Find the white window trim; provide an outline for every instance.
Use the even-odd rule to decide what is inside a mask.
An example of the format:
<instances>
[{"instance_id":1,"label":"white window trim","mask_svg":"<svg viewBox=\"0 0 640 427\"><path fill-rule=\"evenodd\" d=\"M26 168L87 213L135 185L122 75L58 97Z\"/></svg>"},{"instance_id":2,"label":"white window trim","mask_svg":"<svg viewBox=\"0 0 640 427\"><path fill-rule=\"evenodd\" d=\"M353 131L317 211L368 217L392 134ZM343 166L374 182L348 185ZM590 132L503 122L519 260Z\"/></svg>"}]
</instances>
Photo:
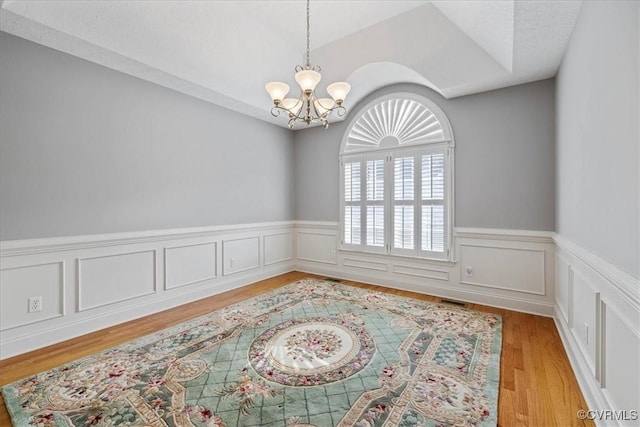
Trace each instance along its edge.
<instances>
[{"instance_id":1,"label":"white window trim","mask_svg":"<svg viewBox=\"0 0 640 427\"><path fill-rule=\"evenodd\" d=\"M454 151L455 144L450 124L445 114L437 105L427 98L409 93L397 93L375 99L363 107L358 115L352 118L343 137L339 157L340 173L339 190L340 204L340 249L346 251L383 254L440 261L450 261L454 259L452 243L454 214ZM444 239L445 247L443 253L421 250L421 234L414 237L415 248L411 250L403 249L393 249L393 159L404 152L414 153L417 162L422 153L435 152L445 152L445 200L444 204L446 225ZM442 128L443 137L437 141L405 144L405 146L385 147L375 146L354 149L348 147L349 135L354 124L373 106L392 99L411 99L423 105L437 118ZM366 162L369 160L385 158L385 247L372 247L366 245ZM357 160L361 165L361 218L361 236L359 245L348 244L344 242L345 228L344 216L345 210L344 163ZM414 188L419 189L414 196L414 233L421 233L421 209L424 204L420 196L422 175L419 167L416 167Z\"/></svg>"}]
</instances>

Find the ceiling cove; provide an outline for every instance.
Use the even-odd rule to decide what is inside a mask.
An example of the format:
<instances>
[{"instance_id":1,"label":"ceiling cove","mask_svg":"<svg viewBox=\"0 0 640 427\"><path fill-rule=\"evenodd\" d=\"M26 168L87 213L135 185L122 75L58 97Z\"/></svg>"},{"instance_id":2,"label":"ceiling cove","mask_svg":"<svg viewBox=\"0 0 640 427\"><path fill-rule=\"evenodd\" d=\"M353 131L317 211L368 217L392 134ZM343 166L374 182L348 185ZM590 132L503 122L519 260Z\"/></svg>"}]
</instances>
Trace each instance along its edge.
<instances>
[{"instance_id":1,"label":"ceiling cove","mask_svg":"<svg viewBox=\"0 0 640 427\"><path fill-rule=\"evenodd\" d=\"M126 1L56 1L5 0L0 3L0 30L265 121L287 127L286 117L275 118L270 114L271 102L264 83L290 76L289 87L297 87L292 75L295 65L302 62L306 47L306 1ZM523 1L517 0L459 1L311 0L311 57L322 69L323 82L348 81L353 88L344 105L349 109L374 90L395 83L414 83L431 87L447 99L548 78L555 76L580 10L581 1Z\"/></svg>"}]
</instances>

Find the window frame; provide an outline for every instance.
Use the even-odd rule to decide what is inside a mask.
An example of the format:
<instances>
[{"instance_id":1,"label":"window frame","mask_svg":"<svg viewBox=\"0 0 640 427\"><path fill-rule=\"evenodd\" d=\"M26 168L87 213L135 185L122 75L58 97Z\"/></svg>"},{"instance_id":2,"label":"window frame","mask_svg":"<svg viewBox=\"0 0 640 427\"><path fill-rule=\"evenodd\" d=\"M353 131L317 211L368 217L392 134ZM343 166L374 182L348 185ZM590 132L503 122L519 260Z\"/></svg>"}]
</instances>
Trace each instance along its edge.
<instances>
[{"instance_id":1,"label":"window frame","mask_svg":"<svg viewBox=\"0 0 640 427\"><path fill-rule=\"evenodd\" d=\"M339 249L347 251L380 254L443 261L451 261L453 257L452 242L454 209L454 140L448 120L440 108L429 99L418 95L402 93L388 95L374 100L361 109L359 113L351 121L344 135L339 156L340 182ZM437 119L443 130L443 137L436 141L411 143L403 146L390 144L386 138L376 146L348 150L348 139L352 128L369 109L388 100L410 99L418 102L428 109ZM422 155L442 153L444 157L444 199L442 203L444 207L444 252L422 250L422 206L435 205L427 200L422 200ZM384 225L384 245L380 247L367 246L367 181L367 161L384 159ZM345 232L345 163L359 162L361 170L360 227L360 244L348 244L344 242ZM414 193L412 203L395 203L394 190L394 173L395 159L408 155L414 157ZM395 205L413 205L414 222L413 227L413 249L394 248Z\"/></svg>"}]
</instances>

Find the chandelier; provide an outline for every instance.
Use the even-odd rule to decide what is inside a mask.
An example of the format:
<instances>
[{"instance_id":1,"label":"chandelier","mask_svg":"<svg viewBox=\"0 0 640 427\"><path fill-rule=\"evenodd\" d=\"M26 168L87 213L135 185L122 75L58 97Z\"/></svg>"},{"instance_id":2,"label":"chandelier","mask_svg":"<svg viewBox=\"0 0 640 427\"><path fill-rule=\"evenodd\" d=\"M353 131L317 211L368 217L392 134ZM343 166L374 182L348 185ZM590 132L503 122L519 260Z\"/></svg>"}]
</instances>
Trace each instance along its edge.
<instances>
[{"instance_id":1,"label":"chandelier","mask_svg":"<svg viewBox=\"0 0 640 427\"><path fill-rule=\"evenodd\" d=\"M306 46L306 64L295 66L295 79L301 88L301 92L298 98L285 98L289 90L289 86L282 82L271 82L266 84L265 88L271 97L274 105L270 113L276 118L283 112L287 114L289 119L288 127L293 128L297 120L309 124L319 122L326 128L329 126L328 117L334 110L339 117L345 116L346 110L342 103L351 88L350 83L342 82L336 82L329 85L326 90L332 98L317 98L315 89L321 79L320 66L310 64L310 49L309 0L307 0L306 17L307 21Z\"/></svg>"}]
</instances>

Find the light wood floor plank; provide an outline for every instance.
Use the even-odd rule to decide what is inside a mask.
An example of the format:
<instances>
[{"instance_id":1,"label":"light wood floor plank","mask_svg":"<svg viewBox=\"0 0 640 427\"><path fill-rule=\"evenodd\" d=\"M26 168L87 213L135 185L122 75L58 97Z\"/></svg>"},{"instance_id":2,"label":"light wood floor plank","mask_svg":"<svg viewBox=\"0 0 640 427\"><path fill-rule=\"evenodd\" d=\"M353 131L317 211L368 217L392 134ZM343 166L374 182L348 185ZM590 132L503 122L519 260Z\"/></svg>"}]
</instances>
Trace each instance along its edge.
<instances>
[{"instance_id":1,"label":"light wood floor plank","mask_svg":"<svg viewBox=\"0 0 640 427\"><path fill-rule=\"evenodd\" d=\"M499 314L503 317L503 345L499 396L498 425L503 427L522 426L594 426L593 422L578 420L576 414L578 410L587 408L552 319L474 304L468 304L471 309ZM140 337L280 287L305 277L321 277L299 272L292 272L250 285L96 332L8 359L0 361L0 386ZM441 301L436 297L344 280L345 284L428 301ZM0 396L0 426L10 426L10 420L4 403Z\"/></svg>"}]
</instances>

